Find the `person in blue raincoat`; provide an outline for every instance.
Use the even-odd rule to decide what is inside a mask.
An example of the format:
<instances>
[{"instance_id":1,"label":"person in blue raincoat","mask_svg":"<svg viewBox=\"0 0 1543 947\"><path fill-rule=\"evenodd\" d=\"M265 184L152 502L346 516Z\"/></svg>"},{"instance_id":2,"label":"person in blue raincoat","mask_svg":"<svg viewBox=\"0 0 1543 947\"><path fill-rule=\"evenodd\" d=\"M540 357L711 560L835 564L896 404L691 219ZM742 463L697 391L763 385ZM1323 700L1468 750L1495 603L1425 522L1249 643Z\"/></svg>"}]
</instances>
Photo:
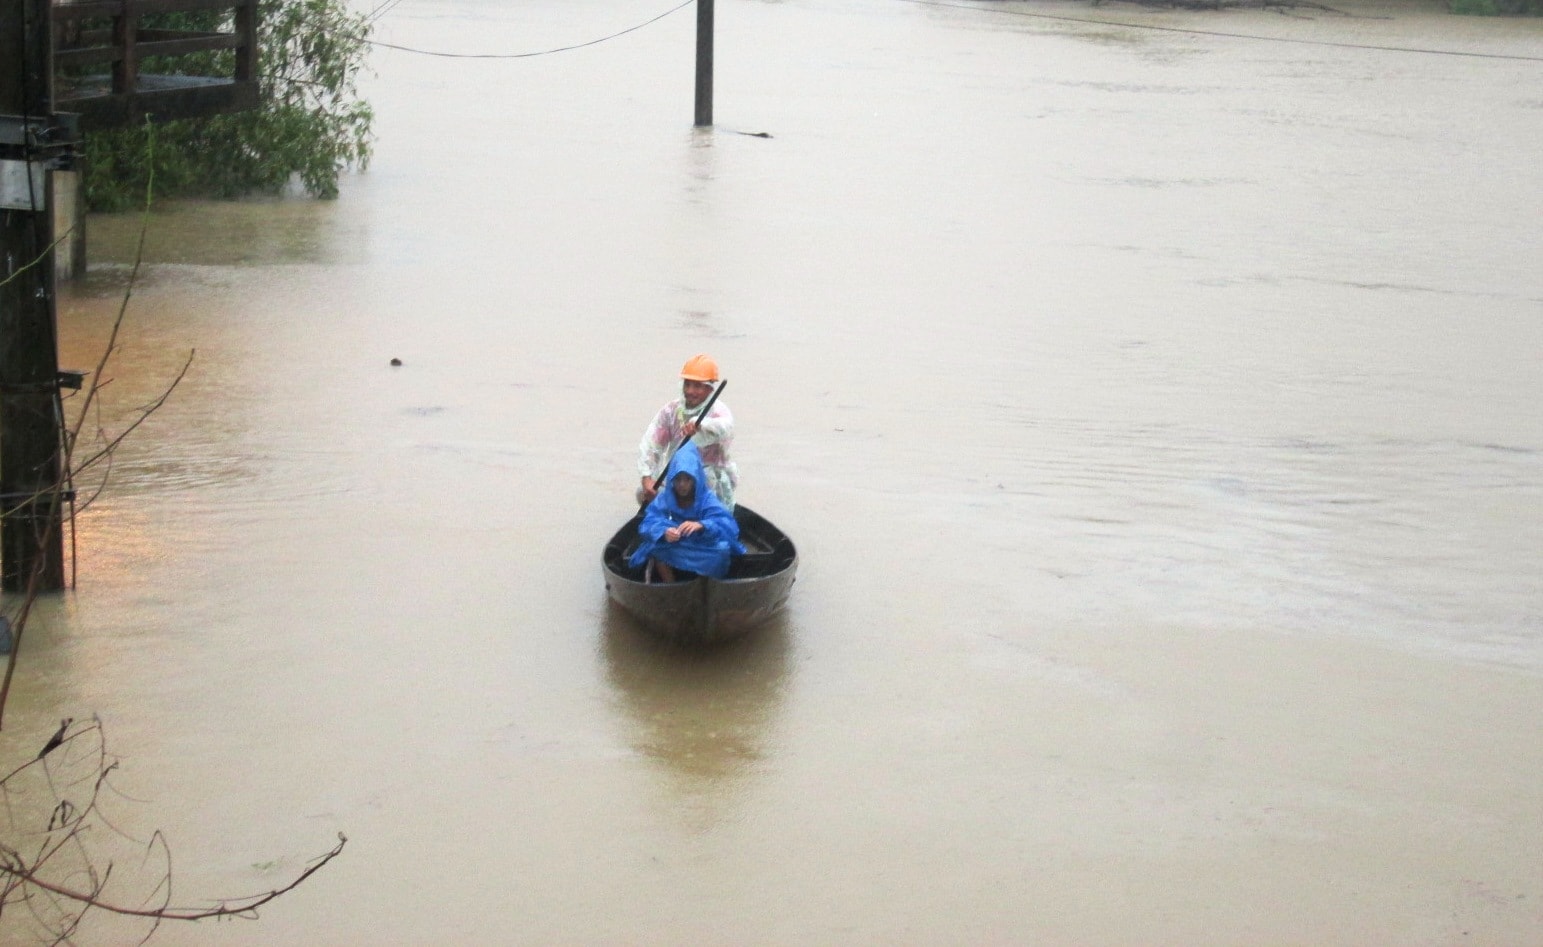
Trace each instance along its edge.
<instances>
[{"instance_id":1,"label":"person in blue raincoat","mask_svg":"<svg viewBox=\"0 0 1543 947\"><path fill-rule=\"evenodd\" d=\"M649 502L639 527L642 542L629 560L630 566L639 567L652 558L662 581L676 581L676 569L720 579L727 574L732 555L745 553L745 549L738 540L739 529L733 515L708 486L700 454L696 445L688 441L674 454L667 468L665 481L668 486Z\"/></svg>"}]
</instances>

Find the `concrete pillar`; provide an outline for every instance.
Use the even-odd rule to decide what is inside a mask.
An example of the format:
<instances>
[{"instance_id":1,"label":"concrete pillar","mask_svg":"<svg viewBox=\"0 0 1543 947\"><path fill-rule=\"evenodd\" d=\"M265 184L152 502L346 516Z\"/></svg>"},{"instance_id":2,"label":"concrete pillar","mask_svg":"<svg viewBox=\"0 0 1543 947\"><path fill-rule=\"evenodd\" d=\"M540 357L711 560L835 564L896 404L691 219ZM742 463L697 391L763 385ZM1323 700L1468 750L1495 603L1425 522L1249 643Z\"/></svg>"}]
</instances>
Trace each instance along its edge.
<instances>
[{"instance_id":1,"label":"concrete pillar","mask_svg":"<svg viewBox=\"0 0 1543 947\"><path fill-rule=\"evenodd\" d=\"M51 200L54 222L54 232L59 242L55 248L55 277L58 282L69 282L83 278L86 271L86 216L81 173L77 170L56 170L50 173Z\"/></svg>"}]
</instances>

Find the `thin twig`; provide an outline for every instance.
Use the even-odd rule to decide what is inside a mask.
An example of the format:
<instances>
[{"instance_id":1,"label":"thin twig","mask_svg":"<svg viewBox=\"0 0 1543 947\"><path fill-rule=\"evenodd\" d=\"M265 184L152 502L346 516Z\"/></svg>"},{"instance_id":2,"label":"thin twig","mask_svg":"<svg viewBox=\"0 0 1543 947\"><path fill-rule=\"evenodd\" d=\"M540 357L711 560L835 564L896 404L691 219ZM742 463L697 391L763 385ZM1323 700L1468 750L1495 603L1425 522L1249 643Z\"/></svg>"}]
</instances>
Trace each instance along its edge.
<instances>
[{"instance_id":1,"label":"thin twig","mask_svg":"<svg viewBox=\"0 0 1543 947\"><path fill-rule=\"evenodd\" d=\"M92 467L105 456L109 456L122 441L164 404L186 375L190 368L196 353L196 349L190 351L185 362L169 384L156 399L140 409L140 414L123 430L105 442L101 448L87 459L72 466L73 471L78 474Z\"/></svg>"},{"instance_id":2,"label":"thin twig","mask_svg":"<svg viewBox=\"0 0 1543 947\"><path fill-rule=\"evenodd\" d=\"M339 832L337 845L317 860L287 885L263 894L222 901L212 908L136 909L112 904L102 900L95 894L75 890L40 879L29 869L0 862L0 872L43 890L86 906L125 916L168 920L195 921L218 917L255 917L256 910L295 888L341 853L347 842L347 836Z\"/></svg>"},{"instance_id":3,"label":"thin twig","mask_svg":"<svg viewBox=\"0 0 1543 947\"><path fill-rule=\"evenodd\" d=\"M72 226L59 236L42 251L31 260L15 270L11 274L0 280L0 287L3 287L29 270L38 265L46 258L48 253L52 251L69 238L74 233L74 227Z\"/></svg>"}]
</instances>

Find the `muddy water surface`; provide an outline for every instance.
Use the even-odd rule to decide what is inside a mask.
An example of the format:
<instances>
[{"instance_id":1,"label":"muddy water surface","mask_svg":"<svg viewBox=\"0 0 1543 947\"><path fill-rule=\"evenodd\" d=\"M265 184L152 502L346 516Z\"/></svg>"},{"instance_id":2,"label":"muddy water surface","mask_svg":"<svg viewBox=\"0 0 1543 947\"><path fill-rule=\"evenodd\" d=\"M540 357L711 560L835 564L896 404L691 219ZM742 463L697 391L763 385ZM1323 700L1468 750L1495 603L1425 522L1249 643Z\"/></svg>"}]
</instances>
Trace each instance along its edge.
<instances>
[{"instance_id":1,"label":"muddy water surface","mask_svg":"<svg viewBox=\"0 0 1543 947\"><path fill-rule=\"evenodd\" d=\"M7 731L47 736L59 716L101 714L126 794L113 811L132 833L164 828L175 851L178 901L269 889L347 833L345 856L252 922L162 929L166 944L1216 944L1527 943L1543 937L1543 601L1535 579L1543 543L1543 280L1536 256L1543 209L1543 22L1461 21L1424 8L1368 9L1366 18L1171 13L1070 4L720 1L715 129L692 130L692 11L583 50L526 59L448 59L379 48L367 90L379 116L377 160L332 203L177 204L154 216L103 423L119 426L197 351L187 380L117 458L110 487L79 524L80 589L45 606L30 634ZM702 656L661 648L606 605L599 546L629 511L633 444L688 354L717 356L740 427L741 498L788 529L804 557L789 614L742 644ZM642 0L403 0L379 19L378 39L440 52L515 53L562 47L620 31L664 11ZM92 277L61 305L67 363L92 365L120 299L137 221L94 218ZM1318 42L1520 57L1437 55Z\"/></svg>"}]
</instances>

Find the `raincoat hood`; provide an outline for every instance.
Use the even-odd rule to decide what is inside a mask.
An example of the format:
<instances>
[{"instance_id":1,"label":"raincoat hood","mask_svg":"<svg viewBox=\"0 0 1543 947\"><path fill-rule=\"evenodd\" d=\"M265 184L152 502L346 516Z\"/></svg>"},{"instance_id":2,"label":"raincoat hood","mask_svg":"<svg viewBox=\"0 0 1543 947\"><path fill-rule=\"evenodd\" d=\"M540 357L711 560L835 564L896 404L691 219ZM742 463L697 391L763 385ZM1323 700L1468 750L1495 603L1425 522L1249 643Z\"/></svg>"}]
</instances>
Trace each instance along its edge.
<instances>
[{"instance_id":1,"label":"raincoat hood","mask_svg":"<svg viewBox=\"0 0 1543 947\"><path fill-rule=\"evenodd\" d=\"M704 467L698 446L688 440L673 456L668 464L660 495L667 498L670 512L678 514L687 520L700 519L700 515L706 511L708 502L720 506L707 481ZM689 475L695 483L694 498L690 506L681 506L672 488L677 475L682 473Z\"/></svg>"},{"instance_id":2,"label":"raincoat hood","mask_svg":"<svg viewBox=\"0 0 1543 947\"><path fill-rule=\"evenodd\" d=\"M732 513L714 494L707 481L697 445L688 442L677 451L670 461L660 491L646 507L639 527L640 543L629 560L632 567L640 566L651 556L678 568L714 578L722 578L727 574L732 556L746 551L738 540L739 529ZM672 483L681 472L690 475L696 484L695 494L690 504L683 506L673 492ZM702 530L673 542L664 541L666 531L686 521L702 523Z\"/></svg>"}]
</instances>

